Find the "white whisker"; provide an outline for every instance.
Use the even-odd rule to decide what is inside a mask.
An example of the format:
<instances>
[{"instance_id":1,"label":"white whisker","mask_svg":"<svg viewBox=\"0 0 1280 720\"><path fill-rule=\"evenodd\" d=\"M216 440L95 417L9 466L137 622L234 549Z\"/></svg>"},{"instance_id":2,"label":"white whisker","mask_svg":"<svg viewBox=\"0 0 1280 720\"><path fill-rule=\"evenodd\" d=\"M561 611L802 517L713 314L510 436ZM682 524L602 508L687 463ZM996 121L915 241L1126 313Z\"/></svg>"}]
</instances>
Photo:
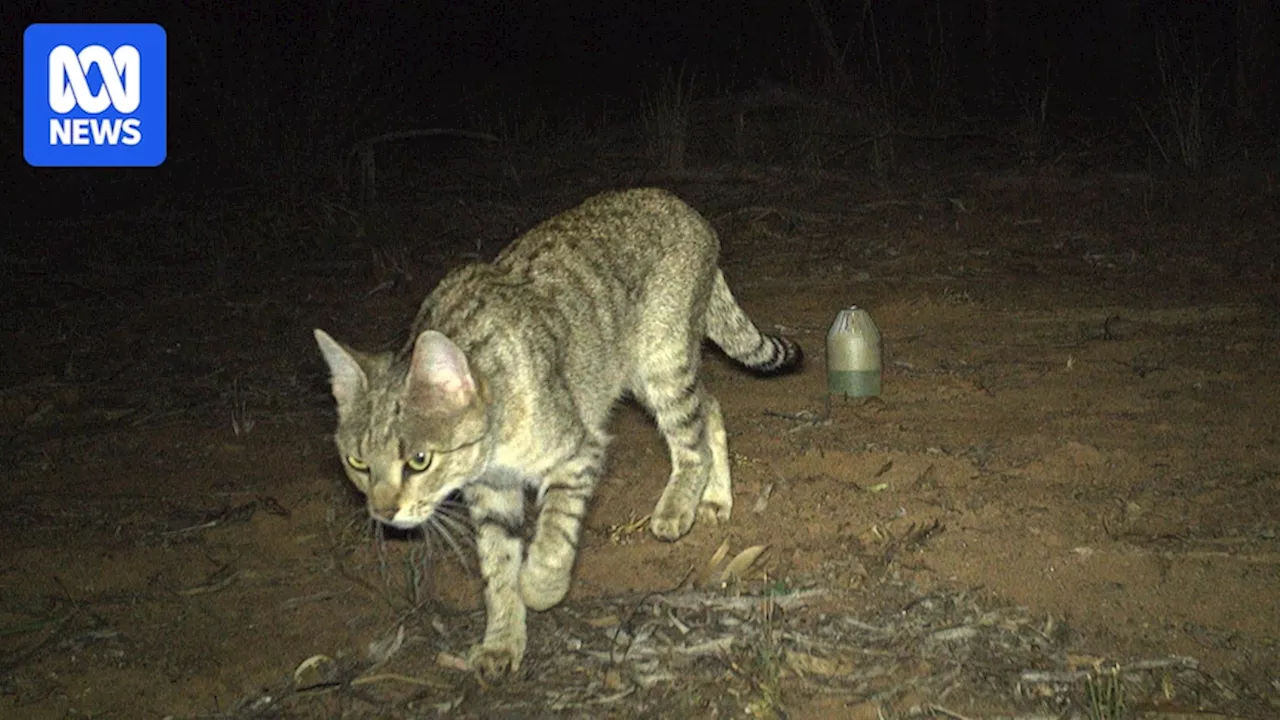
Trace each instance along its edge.
<instances>
[{"instance_id":1,"label":"white whisker","mask_svg":"<svg viewBox=\"0 0 1280 720\"><path fill-rule=\"evenodd\" d=\"M424 535L434 535L439 537L447 543L462 566L470 572L470 566L458 542L454 537L449 522L456 522L451 518L437 513L432 515L424 526ZM432 532L427 532L428 528Z\"/></svg>"},{"instance_id":2,"label":"white whisker","mask_svg":"<svg viewBox=\"0 0 1280 720\"><path fill-rule=\"evenodd\" d=\"M475 547L474 537L469 524L465 521L444 513L437 513L432 519L458 537L454 538L466 543L470 547Z\"/></svg>"}]
</instances>

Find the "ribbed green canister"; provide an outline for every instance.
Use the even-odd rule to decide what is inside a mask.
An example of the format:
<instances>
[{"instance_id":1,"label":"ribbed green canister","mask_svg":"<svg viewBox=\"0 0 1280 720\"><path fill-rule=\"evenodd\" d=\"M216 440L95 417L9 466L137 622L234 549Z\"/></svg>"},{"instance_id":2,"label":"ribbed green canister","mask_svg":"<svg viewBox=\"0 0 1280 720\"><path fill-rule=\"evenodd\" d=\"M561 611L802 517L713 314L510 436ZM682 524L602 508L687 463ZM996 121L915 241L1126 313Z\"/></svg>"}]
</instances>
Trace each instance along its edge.
<instances>
[{"instance_id":1,"label":"ribbed green canister","mask_svg":"<svg viewBox=\"0 0 1280 720\"><path fill-rule=\"evenodd\" d=\"M826 344L827 378L829 393L856 397L880 396L882 375L881 354L881 341L879 332L867 311L855 305L838 312L828 332Z\"/></svg>"}]
</instances>

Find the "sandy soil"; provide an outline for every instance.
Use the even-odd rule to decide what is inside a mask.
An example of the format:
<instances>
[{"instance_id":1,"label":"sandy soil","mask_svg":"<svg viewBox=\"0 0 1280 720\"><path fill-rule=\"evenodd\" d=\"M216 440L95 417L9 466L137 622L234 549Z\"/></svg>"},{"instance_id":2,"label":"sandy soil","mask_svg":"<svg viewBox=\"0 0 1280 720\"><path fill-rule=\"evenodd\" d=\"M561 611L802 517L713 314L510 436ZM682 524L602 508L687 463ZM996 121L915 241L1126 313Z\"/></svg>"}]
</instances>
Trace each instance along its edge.
<instances>
[{"instance_id":1,"label":"sandy soil","mask_svg":"<svg viewBox=\"0 0 1280 720\"><path fill-rule=\"evenodd\" d=\"M420 299L449 266L493 253L520 229L604 186L646 182L635 176L545 182L546 191L422 191L363 216L357 238L343 215L270 245L239 211L31 227L6 262L0 431L7 461L0 539L0 716L37 718L542 716L759 717L970 717L1079 711L1088 706L1089 677L1119 667L1131 717L1206 711L1256 718L1280 716L1280 196L1273 179L1188 183L1096 169L920 170L878 183L835 175L801 181L770 171L748 183L708 177L648 179L679 191L723 230L725 274L760 325L786 331L809 351L804 373L772 380L753 379L710 352L704 373L727 418L735 473L735 515L727 527L700 526L674 546L658 542L642 527L668 472L658 433L635 407L619 408L609 471L594 501L571 595L563 606L531 619L532 646L520 678L488 687L455 665L482 629L477 579L444 544L397 537L377 541L331 450L332 406L310 328L320 326L363 347L397 342ZM824 334L837 309L852 303L869 308L885 339L884 396L868 401L826 400ZM636 612L720 644L679 661L659 651L646 672L590 653L635 630ZM708 579L707 563L726 540L730 554L767 544L765 555L732 583ZM660 604L701 592L701 611Z\"/></svg>"}]
</instances>

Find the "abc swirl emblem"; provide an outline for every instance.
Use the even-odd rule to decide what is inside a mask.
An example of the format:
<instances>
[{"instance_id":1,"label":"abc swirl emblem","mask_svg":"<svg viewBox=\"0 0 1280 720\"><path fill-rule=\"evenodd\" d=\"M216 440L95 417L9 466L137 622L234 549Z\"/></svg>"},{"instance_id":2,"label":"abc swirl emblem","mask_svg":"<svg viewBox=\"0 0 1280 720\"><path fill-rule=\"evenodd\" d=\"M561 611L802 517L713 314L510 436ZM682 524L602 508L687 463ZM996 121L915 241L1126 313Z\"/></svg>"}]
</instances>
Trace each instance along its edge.
<instances>
[{"instance_id":1,"label":"abc swirl emblem","mask_svg":"<svg viewBox=\"0 0 1280 720\"><path fill-rule=\"evenodd\" d=\"M166 101L166 34L157 24L33 24L24 32L24 157L30 165L40 167L152 167L162 164L167 154Z\"/></svg>"}]
</instances>

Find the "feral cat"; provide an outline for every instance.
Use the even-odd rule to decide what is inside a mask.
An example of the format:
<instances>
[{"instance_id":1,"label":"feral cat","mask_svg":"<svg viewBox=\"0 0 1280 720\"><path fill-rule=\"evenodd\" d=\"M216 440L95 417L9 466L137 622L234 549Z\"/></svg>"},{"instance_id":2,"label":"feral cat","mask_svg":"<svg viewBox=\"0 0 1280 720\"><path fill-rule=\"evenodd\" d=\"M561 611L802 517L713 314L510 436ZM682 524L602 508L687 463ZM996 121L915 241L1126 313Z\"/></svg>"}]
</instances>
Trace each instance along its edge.
<instances>
[{"instance_id":1,"label":"feral cat","mask_svg":"<svg viewBox=\"0 0 1280 720\"><path fill-rule=\"evenodd\" d=\"M405 345L398 353L365 354L344 346L319 329L314 334L328 365L338 414L336 444L350 480L367 496L369 513L379 521L402 529L425 525L450 494L459 491L469 507L485 589L487 626L483 641L470 652L471 667L490 677L518 670L526 647L526 607L543 611L561 602L569 587L583 517L603 464L611 409L624 395L634 397L653 414L670 450L671 474L651 517L650 529L658 538L672 542L689 532L697 514L715 522L729 519L732 502L726 435L720 408L697 379L702 342L707 337L731 358L762 375L798 368L803 358L798 344L760 332L735 301L717 265L719 241L708 221L674 195L654 188L603 193L533 228L506 248L492 264L469 265L451 272L422 304ZM522 538L526 489L535 491L540 514L526 555Z\"/></svg>"}]
</instances>

